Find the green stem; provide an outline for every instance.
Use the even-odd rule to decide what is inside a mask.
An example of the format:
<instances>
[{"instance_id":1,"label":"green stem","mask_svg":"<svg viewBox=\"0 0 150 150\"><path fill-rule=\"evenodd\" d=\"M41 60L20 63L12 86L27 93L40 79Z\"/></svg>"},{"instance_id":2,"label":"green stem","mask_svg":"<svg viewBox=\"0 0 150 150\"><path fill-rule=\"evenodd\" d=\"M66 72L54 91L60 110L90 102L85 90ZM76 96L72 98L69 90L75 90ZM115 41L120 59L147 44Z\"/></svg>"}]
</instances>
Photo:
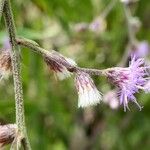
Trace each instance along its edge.
<instances>
[{"instance_id":1,"label":"green stem","mask_svg":"<svg viewBox=\"0 0 150 150\"><path fill-rule=\"evenodd\" d=\"M100 16L103 18L106 18L111 11L113 9L117 2L117 0L111 0L111 1L104 10Z\"/></svg>"},{"instance_id":2,"label":"green stem","mask_svg":"<svg viewBox=\"0 0 150 150\"><path fill-rule=\"evenodd\" d=\"M4 15L7 28L9 34L9 38L12 50L11 53L12 64L12 68L14 83L15 100L16 108L16 123L18 127L18 132L19 136L21 136L26 142L25 141L26 145L25 144L24 149L29 150L31 149L27 136L25 122L24 108L23 93L22 86L21 75L20 56L19 52L20 52L19 46L17 44L15 40L16 36L16 32L14 22L13 15L11 9L10 1L8 0L5 1L4 10ZM19 149L18 147L17 149Z\"/></svg>"},{"instance_id":3,"label":"green stem","mask_svg":"<svg viewBox=\"0 0 150 150\"><path fill-rule=\"evenodd\" d=\"M0 21L2 16L4 6L5 0L0 0Z\"/></svg>"}]
</instances>

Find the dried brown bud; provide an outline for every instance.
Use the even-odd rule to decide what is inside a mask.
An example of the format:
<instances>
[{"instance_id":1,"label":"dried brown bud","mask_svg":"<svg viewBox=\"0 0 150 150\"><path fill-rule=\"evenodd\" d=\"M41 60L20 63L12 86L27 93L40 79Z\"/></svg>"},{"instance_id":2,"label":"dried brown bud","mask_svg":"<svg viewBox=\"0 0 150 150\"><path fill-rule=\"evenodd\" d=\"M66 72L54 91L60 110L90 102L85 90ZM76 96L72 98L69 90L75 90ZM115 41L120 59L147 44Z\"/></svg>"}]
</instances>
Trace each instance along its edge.
<instances>
[{"instance_id":1,"label":"dried brown bud","mask_svg":"<svg viewBox=\"0 0 150 150\"><path fill-rule=\"evenodd\" d=\"M72 59L64 57L64 56L59 53L55 51L54 50L51 54L50 52L50 56L45 56L44 59L50 69L56 73L57 77L61 80L66 79L64 78L70 77L71 73L69 72L71 71L67 69L70 68L72 69L75 65L76 67L76 64Z\"/></svg>"},{"instance_id":2,"label":"dried brown bud","mask_svg":"<svg viewBox=\"0 0 150 150\"><path fill-rule=\"evenodd\" d=\"M0 79L8 77L8 76L10 73L12 68L11 65L11 60L10 51L6 50L3 50L0 55Z\"/></svg>"},{"instance_id":3,"label":"dried brown bud","mask_svg":"<svg viewBox=\"0 0 150 150\"><path fill-rule=\"evenodd\" d=\"M4 147L3 146L13 142L14 139L16 135L17 129L17 128L16 124L8 124L6 125L0 125L0 147Z\"/></svg>"}]
</instances>

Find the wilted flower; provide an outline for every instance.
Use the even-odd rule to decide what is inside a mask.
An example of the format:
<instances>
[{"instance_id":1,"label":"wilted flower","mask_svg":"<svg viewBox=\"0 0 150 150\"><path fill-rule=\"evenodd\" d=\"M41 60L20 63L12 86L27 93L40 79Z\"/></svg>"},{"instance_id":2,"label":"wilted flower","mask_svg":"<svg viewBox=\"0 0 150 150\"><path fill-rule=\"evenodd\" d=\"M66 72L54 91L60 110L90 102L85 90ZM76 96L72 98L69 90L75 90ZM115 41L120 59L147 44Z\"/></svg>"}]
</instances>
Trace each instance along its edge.
<instances>
[{"instance_id":1,"label":"wilted flower","mask_svg":"<svg viewBox=\"0 0 150 150\"><path fill-rule=\"evenodd\" d=\"M145 41L143 41L138 43L134 46L130 47L131 50L130 51L131 54L128 54L132 56L137 56L135 57L140 58L145 57L149 54L150 50L149 44Z\"/></svg>"},{"instance_id":2,"label":"wilted flower","mask_svg":"<svg viewBox=\"0 0 150 150\"><path fill-rule=\"evenodd\" d=\"M6 78L10 75L11 71L11 67L12 69L11 64L11 60L10 51L6 50L2 50L1 54L0 55L0 79L5 78Z\"/></svg>"},{"instance_id":3,"label":"wilted flower","mask_svg":"<svg viewBox=\"0 0 150 150\"><path fill-rule=\"evenodd\" d=\"M17 128L16 124L8 124L6 125L0 125L0 148L4 146L5 145L9 144L9 143L13 142L14 139L16 135L17 129Z\"/></svg>"},{"instance_id":4,"label":"wilted flower","mask_svg":"<svg viewBox=\"0 0 150 150\"><path fill-rule=\"evenodd\" d=\"M106 29L106 21L101 17L96 17L98 18L94 19L94 22L93 20L89 26L89 29L92 31L97 33L102 32Z\"/></svg>"},{"instance_id":5,"label":"wilted flower","mask_svg":"<svg viewBox=\"0 0 150 150\"><path fill-rule=\"evenodd\" d=\"M95 105L99 103L100 103L100 102L102 98L101 94L97 89L92 79L89 75L89 74L82 72L77 72L76 74L75 83L78 94L78 107L86 107L91 105Z\"/></svg>"},{"instance_id":6,"label":"wilted flower","mask_svg":"<svg viewBox=\"0 0 150 150\"><path fill-rule=\"evenodd\" d=\"M112 82L112 83L118 87L119 91L118 93L120 98L120 104L123 104L124 108L124 111L126 111L126 108L129 109L128 104L129 101L132 101L136 103L140 110L143 108L138 104L134 95L136 93L140 90L138 89L143 89L143 87L147 82L146 76L148 75L146 71L148 67L144 66L144 59L136 59L134 56L131 60L129 67L125 68L117 67L113 69L108 71L107 73L108 77Z\"/></svg>"},{"instance_id":7,"label":"wilted flower","mask_svg":"<svg viewBox=\"0 0 150 150\"><path fill-rule=\"evenodd\" d=\"M117 109L119 106L119 101L117 95L117 91L113 90L112 90L110 91L109 91L105 94L103 99L104 103L108 104L110 107L110 108L115 109Z\"/></svg>"},{"instance_id":8,"label":"wilted flower","mask_svg":"<svg viewBox=\"0 0 150 150\"><path fill-rule=\"evenodd\" d=\"M76 66L76 64L72 59L64 57L64 56L59 53L55 51L54 50L51 54L50 52L50 56L44 56L44 59L47 64L52 71L54 71L55 74L56 72L57 77L61 80L66 79L64 78L70 77L71 73L69 72L67 68L70 68Z\"/></svg>"}]
</instances>

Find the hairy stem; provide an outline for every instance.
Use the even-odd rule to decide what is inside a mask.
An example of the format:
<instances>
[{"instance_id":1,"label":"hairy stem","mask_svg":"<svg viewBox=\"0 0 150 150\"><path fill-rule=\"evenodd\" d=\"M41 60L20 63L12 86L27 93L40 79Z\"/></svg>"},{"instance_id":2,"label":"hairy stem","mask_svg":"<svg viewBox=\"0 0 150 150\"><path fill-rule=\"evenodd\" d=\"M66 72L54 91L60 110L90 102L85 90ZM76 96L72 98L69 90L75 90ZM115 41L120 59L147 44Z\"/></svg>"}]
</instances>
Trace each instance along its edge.
<instances>
[{"instance_id":1,"label":"hairy stem","mask_svg":"<svg viewBox=\"0 0 150 150\"><path fill-rule=\"evenodd\" d=\"M2 16L4 6L5 0L0 0L0 21Z\"/></svg>"},{"instance_id":2,"label":"hairy stem","mask_svg":"<svg viewBox=\"0 0 150 150\"><path fill-rule=\"evenodd\" d=\"M11 44L12 52L11 50L12 67L14 83L15 100L16 108L16 122L18 129L18 133L21 138L21 140L24 139L26 144L24 147L24 149L29 150L31 149L30 146L27 136L25 123L24 106L23 95L22 84L21 77L20 72L21 74L20 57L20 53L19 55L20 50L18 45L17 44L15 40L16 36L15 25L14 26L14 21L11 9L10 1L8 0L6 0L4 6L4 15L7 28L9 35L9 39ZM17 149L19 149L18 146L17 147L16 145Z\"/></svg>"},{"instance_id":3,"label":"hairy stem","mask_svg":"<svg viewBox=\"0 0 150 150\"><path fill-rule=\"evenodd\" d=\"M23 38L16 38L16 41L18 44L28 48L41 55L45 57L45 56L52 60L53 60L52 55L51 57L51 52L40 47L36 42ZM100 76L98 75L103 75L105 76L107 72L115 68L109 68L101 70L97 69L87 68L83 68L76 66L74 66L70 68L69 66L64 66L69 70L67 71L73 72L82 71L87 73L91 75L95 75Z\"/></svg>"}]
</instances>

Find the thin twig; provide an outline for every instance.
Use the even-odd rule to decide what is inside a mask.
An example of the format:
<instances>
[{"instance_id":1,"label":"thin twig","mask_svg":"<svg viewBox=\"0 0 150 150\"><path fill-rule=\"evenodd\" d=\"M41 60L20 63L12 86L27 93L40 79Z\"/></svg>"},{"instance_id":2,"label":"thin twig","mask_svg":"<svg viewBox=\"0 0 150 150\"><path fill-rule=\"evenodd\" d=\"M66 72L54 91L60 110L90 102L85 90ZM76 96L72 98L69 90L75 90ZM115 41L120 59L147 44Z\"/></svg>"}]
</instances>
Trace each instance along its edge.
<instances>
[{"instance_id":1,"label":"thin twig","mask_svg":"<svg viewBox=\"0 0 150 150\"><path fill-rule=\"evenodd\" d=\"M24 149L29 150L31 149L27 136L25 123L24 106L23 95L22 84L21 77L20 72L21 74L20 60L20 56L19 51L20 51L19 47L16 42L15 40L16 36L16 32L15 27L13 16L11 9L10 1L8 0L5 1L4 10L4 15L7 28L9 34L9 38L11 46L12 52L11 50L12 68L14 82L14 86L16 110L16 122L18 129L18 134L21 135L22 138L26 140L26 144L24 147ZM17 149L19 149L18 147Z\"/></svg>"}]
</instances>

